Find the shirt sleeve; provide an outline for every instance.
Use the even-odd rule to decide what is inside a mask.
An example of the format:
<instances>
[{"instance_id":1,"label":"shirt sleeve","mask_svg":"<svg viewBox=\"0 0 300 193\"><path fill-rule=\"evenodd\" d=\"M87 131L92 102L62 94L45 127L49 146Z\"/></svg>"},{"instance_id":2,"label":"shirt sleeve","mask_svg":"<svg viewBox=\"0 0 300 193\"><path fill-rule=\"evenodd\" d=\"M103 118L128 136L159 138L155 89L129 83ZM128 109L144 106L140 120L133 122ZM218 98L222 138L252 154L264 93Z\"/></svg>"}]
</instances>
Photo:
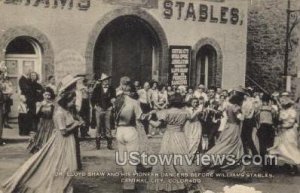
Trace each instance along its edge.
<instances>
[{"instance_id":1,"label":"shirt sleeve","mask_svg":"<svg viewBox=\"0 0 300 193\"><path fill-rule=\"evenodd\" d=\"M134 111L136 118L137 119L141 119L142 117L142 113L143 115L142 110L139 103L137 102L135 102L134 105Z\"/></svg>"},{"instance_id":2,"label":"shirt sleeve","mask_svg":"<svg viewBox=\"0 0 300 193\"><path fill-rule=\"evenodd\" d=\"M167 117L167 115L166 110L162 110L157 112L156 113L158 120L162 120L166 121Z\"/></svg>"}]
</instances>

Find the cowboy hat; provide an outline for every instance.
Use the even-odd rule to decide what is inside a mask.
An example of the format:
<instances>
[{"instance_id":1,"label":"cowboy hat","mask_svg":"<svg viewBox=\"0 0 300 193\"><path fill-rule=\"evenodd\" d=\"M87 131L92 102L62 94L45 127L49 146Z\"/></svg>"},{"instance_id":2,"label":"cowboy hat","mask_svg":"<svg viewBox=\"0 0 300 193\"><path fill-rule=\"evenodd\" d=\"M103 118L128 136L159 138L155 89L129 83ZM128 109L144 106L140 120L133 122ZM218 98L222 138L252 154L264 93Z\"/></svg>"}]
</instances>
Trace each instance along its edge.
<instances>
[{"instance_id":1,"label":"cowboy hat","mask_svg":"<svg viewBox=\"0 0 300 193\"><path fill-rule=\"evenodd\" d=\"M84 77L76 76L78 77L74 76L73 76L69 74L62 78L61 82L59 83L58 94L59 95L63 92L73 84L77 82L79 80L83 78Z\"/></svg>"},{"instance_id":2,"label":"cowboy hat","mask_svg":"<svg viewBox=\"0 0 300 193\"><path fill-rule=\"evenodd\" d=\"M249 95L245 90L245 89L240 86L235 88L231 91L234 92L236 94L240 94L249 96Z\"/></svg>"},{"instance_id":3,"label":"cowboy hat","mask_svg":"<svg viewBox=\"0 0 300 193\"><path fill-rule=\"evenodd\" d=\"M280 95L283 96L289 96L291 95L287 92L284 92Z\"/></svg>"},{"instance_id":4,"label":"cowboy hat","mask_svg":"<svg viewBox=\"0 0 300 193\"><path fill-rule=\"evenodd\" d=\"M100 78L100 82L101 81L111 78L111 76L106 75L108 74L102 73Z\"/></svg>"}]
</instances>

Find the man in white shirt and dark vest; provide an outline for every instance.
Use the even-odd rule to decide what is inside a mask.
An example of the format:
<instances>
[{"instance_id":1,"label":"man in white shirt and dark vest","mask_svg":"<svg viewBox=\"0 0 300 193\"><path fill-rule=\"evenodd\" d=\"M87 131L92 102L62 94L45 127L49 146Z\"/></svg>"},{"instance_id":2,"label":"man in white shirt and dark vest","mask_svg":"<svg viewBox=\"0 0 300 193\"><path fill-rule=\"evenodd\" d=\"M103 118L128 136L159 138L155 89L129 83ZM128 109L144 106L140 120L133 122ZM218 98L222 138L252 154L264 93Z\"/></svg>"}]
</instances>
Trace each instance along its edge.
<instances>
[{"instance_id":1,"label":"man in white shirt and dark vest","mask_svg":"<svg viewBox=\"0 0 300 193\"><path fill-rule=\"evenodd\" d=\"M113 128L113 120L112 115L113 103L116 97L116 90L110 85L109 81L111 77L103 73L102 74L100 80L100 82L96 85L92 94L91 101L92 107L95 109L97 129L96 134L96 148L100 150L100 139L106 139L107 141L107 148L111 150L113 149L112 146L112 139L113 139L111 131Z\"/></svg>"}]
</instances>

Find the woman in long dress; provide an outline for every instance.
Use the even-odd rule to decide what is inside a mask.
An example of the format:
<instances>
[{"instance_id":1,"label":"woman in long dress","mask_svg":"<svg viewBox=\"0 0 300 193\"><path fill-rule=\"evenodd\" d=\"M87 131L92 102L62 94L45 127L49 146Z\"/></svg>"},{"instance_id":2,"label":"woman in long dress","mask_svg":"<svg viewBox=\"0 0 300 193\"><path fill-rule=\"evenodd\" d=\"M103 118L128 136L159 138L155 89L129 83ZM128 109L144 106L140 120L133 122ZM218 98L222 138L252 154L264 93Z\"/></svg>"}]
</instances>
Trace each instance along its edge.
<instances>
[{"instance_id":1,"label":"woman in long dress","mask_svg":"<svg viewBox=\"0 0 300 193\"><path fill-rule=\"evenodd\" d=\"M184 132L186 136L188 145L189 153L192 158L194 157L199 147L200 141L201 143L202 133L202 126L198 116L195 116L193 119L189 120L186 121L184 128ZM194 112L196 112L198 110L202 111L203 106L200 106L199 108L199 103L197 98L191 98L189 102L190 103L190 107L187 108L187 110L190 114L192 116Z\"/></svg>"},{"instance_id":2,"label":"woman in long dress","mask_svg":"<svg viewBox=\"0 0 300 193\"><path fill-rule=\"evenodd\" d=\"M159 121L150 121L150 123L156 126L160 126L162 124L166 124L166 130L163 136L161 143L161 147L158 155L171 156L181 155L182 156L187 155L189 158L189 148L187 140L184 131L184 125L187 120L192 118L189 112L183 109L183 102L182 98L180 94L176 94L168 100L171 108L157 112L157 117ZM192 188L192 183L180 183L181 180L185 178L182 174L189 174L193 172L193 167L189 165L186 159L182 159L183 162L179 164L173 164L176 160L172 160L171 164L163 163L159 163L153 167L152 174L149 181L148 185L148 189L152 191L164 191L168 192L175 191L184 191L188 190ZM197 184L200 193L205 191L201 183ZM150 183L158 179L159 178L159 183ZM197 115L198 112L194 112L194 116ZM163 174L168 174L167 176Z\"/></svg>"},{"instance_id":3,"label":"woman in long dress","mask_svg":"<svg viewBox=\"0 0 300 193\"><path fill-rule=\"evenodd\" d=\"M241 121L243 120L243 116L241 110L241 106L244 100L245 92L240 88L238 88L233 91L233 95L230 97L229 102L226 108L227 121L223 131L221 132L219 137L216 142L215 146L214 146L205 154L212 156L224 155L228 155L232 156L230 160L226 160L233 163L229 163L225 161L222 163L211 163L205 166L202 166L202 171L209 169L214 169L224 171L238 171L240 172L244 170L244 167L239 164L241 159L244 154L243 145L241 138Z\"/></svg>"},{"instance_id":4,"label":"woman in long dress","mask_svg":"<svg viewBox=\"0 0 300 193\"><path fill-rule=\"evenodd\" d=\"M76 129L84 123L82 122L75 121L71 113L71 109L73 109L75 104L75 93L74 91L76 79L69 75L62 80L62 84L57 101L58 101L58 105L54 115L55 132L46 144L36 153L23 164L2 186L5 193L72 193L73 189L71 183L72 178L70 174L76 171L77 167L75 143L73 132Z\"/></svg>"},{"instance_id":5,"label":"woman in long dress","mask_svg":"<svg viewBox=\"0 0 300 193\"><path fill-rule=\"evenodd\" d=\"M294 104L292 100L288 98L284 98L280 100L282 108L279 114L279 120L281 123L279 127L279 134L275 139L274 146L269 149L269 154L277 156L279 165L285 164L289 164L292 175L297 172L297 167L300 163L300 151L298 147L298 134L297 113L293 105Z\"/></svg>"},{"instance_id":6,"label":"woman in long dress","mask_svg":"<svg viewBox=\"0 0 300 193\"><path fill-rule=\"evenodd\" d=\"M49 139L51 137L54 130L53 114L54 112L54 105L52 100L54 99L54 93L51 88L46 88L43 95L44 99L42 102L38 102L36 106L37 106L37 116L39 117L39 121L38 125L37 132L34 137L31 141L28 147L28 149L30 153L34 153L41 149L42 147Z\"/></svg>"}]
</instances>

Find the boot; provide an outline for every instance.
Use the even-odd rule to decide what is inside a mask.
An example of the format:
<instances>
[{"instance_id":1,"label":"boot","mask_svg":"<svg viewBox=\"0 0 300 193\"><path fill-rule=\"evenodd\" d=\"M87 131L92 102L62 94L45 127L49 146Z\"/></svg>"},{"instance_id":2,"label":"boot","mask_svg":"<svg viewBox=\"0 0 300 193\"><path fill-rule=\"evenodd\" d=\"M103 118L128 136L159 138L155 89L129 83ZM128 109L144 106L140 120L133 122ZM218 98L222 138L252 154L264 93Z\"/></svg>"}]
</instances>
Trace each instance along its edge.
<instances>
[{"instance_id":1,"label":"boot","mask_svg":"<svg viewBox=\"0 0 300 193\"><path fill-rule=\"evenodd\" d=\"M107 139L107 147L109 150L113 150L112 143L112 139Z\"/></svg>"},{"instance_id":2,"label":"boot","mask_svg":"<svg viewBox=\"0 0 300 193\"><path fill-rule=\"evenodd\" d=\"M100 138L101 137L96 137L96 149L99 150L100 150L101 143Z\"/></svg>"},{"instance_id":3,"label":"boot","mask_svg":"<svg viewBox=\"0 0 300 193\"><path fill-rule=\"evenodd\" d=\"M290 169L289 174L294 176L295 175L299 172L298 171L297 165L290 165Z\"/></svg>"}]
</instances>

